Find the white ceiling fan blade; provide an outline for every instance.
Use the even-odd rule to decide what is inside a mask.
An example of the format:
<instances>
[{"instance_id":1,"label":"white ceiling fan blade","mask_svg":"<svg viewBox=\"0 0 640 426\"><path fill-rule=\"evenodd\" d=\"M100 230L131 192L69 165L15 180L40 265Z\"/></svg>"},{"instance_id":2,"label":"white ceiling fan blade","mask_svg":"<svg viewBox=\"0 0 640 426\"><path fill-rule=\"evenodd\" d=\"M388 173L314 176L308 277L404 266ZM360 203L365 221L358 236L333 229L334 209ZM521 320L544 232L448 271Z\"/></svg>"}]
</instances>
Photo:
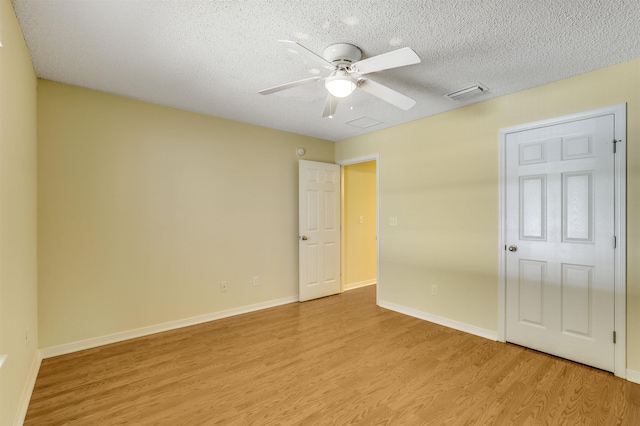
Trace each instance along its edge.
<instances>
[{"instance_id":1,"label":"white ceiling fan blade","mask_svg":"<svg viewBox=\"0 0 640 426\"><path fill-rule=\"evenodd\" d=\"M279 40L279 42L283 43L290 49L298 53L305 58L312 61L316 62L325 67L333 68L333 64L332 64L321 56L318 55L310 50L299 44L295 42L286 40Z\"/></svg>"},{"instance_id":2,"label":"white ceiling fan blade","mask_svg":"<svg viewBox=\"0 0 640 426\"><path fill-rule=\"evenodd\" d=\"M388 87L369 79L360 79L358 87L371 94L403 110L410 110L416 103L416 101Z\"/></svg>"},{"instance_id":3,"label":"white ceiling fan blade","mask_svg":"<svg viewBox=\"0 0 640 426\"><path fill-rule=\"evenodd\" d=\"M415 64L422 62L420 58L409 46L404 48L386 53L362 60L353 64L351 68L357 73L361 74L365 74L388 69Z\"/></svg>"},{"instance_id":4,"label":"white ceiling fan blade","mask_svg":"<svg viewBox=\"0 0 640 426\"><path fill-rule=\"evenodd\" d=\"M263 94L261 95L266 95L284 90L295 87L311 83L318 81L321 77L312 77L309 78L292 82L269 88L261 90L257 93Z\"/></svg>"},{"instance_id":5,"label":"white ceiling fan blade","mask_svg":"<svg viewBox=\"0 0 640 426\"><path fill-rule=\"evenodd\" d=\"M334 97L330 94L328 94L326 99L322 116L323 118L331 116L333 116L336 110L339 98Z\"/></svg>"}]
</instances>

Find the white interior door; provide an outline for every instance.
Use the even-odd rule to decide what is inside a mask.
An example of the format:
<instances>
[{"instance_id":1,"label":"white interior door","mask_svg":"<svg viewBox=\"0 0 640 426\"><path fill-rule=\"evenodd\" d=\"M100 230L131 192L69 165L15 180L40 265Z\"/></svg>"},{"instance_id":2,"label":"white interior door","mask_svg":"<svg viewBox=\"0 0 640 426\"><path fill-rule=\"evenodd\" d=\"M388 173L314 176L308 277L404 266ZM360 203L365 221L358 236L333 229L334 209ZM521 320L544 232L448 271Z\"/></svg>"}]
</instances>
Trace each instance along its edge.
<instances>
[{"instance_id":1,"label":"white interior door","mask_svg":"<svg viewBox=\"0 0 640 426\"><path fill-rule=\"evenodd\" d=\"M341 289L340 272L340 166L335 164L299 160L299 300L304 301L340 293Z\"/></svg>"},{"instance_id":2,"label":"white interior door","mask_svg":"<svg viewBox=\"0 0 640 426\"><path fill-rule=\"evenodd\" d=\"M614 189L614 115L602 116L506 134L506 340L518 344L609 371L614 371L614 238L615 234Z\"/></svg>"}]
</instances>

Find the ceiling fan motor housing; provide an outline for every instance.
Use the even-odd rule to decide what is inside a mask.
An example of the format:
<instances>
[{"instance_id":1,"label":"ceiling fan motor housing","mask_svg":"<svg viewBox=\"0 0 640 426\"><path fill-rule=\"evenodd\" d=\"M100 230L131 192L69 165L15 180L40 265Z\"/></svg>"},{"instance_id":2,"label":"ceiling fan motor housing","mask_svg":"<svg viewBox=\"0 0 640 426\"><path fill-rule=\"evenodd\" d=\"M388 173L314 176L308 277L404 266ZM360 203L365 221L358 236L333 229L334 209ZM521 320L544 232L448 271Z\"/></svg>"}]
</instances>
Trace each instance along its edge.
<instances>
[{"instance_id":1,"label":"ceiling fan motor housing","mask_svg":"<svg viewBox=\"0 0 640 426\"><path fill-rule=\"evenodd\" d=\"M331 45L324 50L323 55L324 58L339 68L347 68L361 59L362 55L360 49L353 45L345 43L341 43L337 44Z\"/></svg>"}]
</instances>

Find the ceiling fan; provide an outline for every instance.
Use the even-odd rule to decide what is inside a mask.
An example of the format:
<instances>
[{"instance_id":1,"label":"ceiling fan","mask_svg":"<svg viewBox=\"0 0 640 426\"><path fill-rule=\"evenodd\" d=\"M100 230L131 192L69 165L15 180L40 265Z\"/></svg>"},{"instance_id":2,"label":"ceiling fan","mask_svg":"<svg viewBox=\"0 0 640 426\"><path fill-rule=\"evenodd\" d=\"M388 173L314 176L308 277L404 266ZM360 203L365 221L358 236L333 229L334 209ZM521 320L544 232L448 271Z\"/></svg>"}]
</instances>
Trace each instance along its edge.
<instances>
[{"instance_id":1,"label":"ceiling fan","mask_svg":"<svg viewBox=\"0 0 640 426\"><path fill-rule=\"evenodd\" d=\"M322 56L318 55L296 42L285 40L279 40L292 51L297 53L309 60L313 61L330 70L330 75L324 78L316 76L276 86L259 91L260 94L265 95L323 80L328 93L325 103L322 117L331 117L335 112L339 99L349 96L357 87L403 110L407 110L413 107L416 101L386 86L372 80L364 75L380 71L420 63L420 58L413 50L407 47L361 60L361 50L356 46L345 43L333 44L325 49Z\"/></svg>"}]
</instances>

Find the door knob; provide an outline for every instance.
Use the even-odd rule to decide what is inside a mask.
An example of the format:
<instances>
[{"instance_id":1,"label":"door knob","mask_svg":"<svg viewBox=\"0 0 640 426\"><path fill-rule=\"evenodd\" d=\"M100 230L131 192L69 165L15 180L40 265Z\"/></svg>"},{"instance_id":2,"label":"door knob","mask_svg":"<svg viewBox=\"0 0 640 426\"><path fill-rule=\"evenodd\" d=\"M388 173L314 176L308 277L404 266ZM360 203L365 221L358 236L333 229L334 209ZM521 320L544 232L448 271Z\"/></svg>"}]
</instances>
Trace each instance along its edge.
<instances>
[{"instance_id":1,"label":"door knob","mask_svg":"<svg viewBox=\"0 0 640 426\"><path fill-rule=\"evenodd\" d=\"M304 236L301 236L301 239L304 241L308 240L308 237L306 235L302 235Z\"/></svg>"},{"instance_id":2,"label":"door knob","mask_svg":"<svg viewBox=\"0 0 640 426\"><path fill-rule=\"evenodd\" d=\"M508 247L508 250L512 252L516 252L518 249L519 248L515 245L512 245Z\"/></svg>"}]
</instances>

